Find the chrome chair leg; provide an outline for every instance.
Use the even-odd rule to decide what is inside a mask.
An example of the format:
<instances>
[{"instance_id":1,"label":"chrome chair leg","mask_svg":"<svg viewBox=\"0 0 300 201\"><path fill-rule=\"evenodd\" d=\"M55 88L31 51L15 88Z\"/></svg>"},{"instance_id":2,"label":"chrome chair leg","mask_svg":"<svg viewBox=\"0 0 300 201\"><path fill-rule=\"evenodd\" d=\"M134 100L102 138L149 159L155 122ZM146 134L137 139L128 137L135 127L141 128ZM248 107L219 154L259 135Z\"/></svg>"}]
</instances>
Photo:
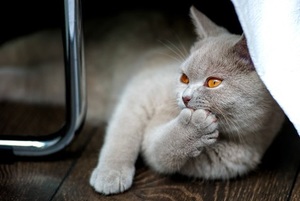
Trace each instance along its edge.
<instances>
[{"instance_id":1,"label":"chrome chair leg","mask_svg":"<svg viewBox=\"0 0 300 201\"><path fill-rule=\"evenodd\" d=\"M61 129L54 133L46 136L35 137L13 136L6 135L0 136L0 150L3 150L11 152L15 155L20 156L43 156L55 153L65 148L70 143L82 126L85 119L87 103L86 99L84 59L83 34L81 18L81 4L80 0L64 0L65 31L64 36L64 47L65 69L66 100L66 123Z\"/></svg>"}]
</instances>

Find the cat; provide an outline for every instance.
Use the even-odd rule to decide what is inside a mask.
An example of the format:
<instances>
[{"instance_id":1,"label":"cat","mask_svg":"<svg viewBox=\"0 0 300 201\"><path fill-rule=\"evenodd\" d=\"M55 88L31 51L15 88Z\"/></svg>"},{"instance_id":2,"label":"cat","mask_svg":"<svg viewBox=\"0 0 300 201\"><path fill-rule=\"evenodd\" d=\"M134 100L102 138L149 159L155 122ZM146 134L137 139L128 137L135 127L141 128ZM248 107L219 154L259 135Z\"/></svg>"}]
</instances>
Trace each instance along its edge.
<instances>
[{"instance_id":1,"label":"cat","mask_svg":"<svg viewBox=\"0 0 300 201\"><path fill-rule=\"evenodd\" d=\"M278 132L284 119L284 114L272 97L256 73L247 49L245 37L229 33L226 29L217 25L195 8L191 7L190 12L197 39L192 32L187 22L176 19L169 20L159 14L149 15L138 13L131 15L123 14L107 22L101 22L101 29L97 30L98 22L89 26L86 32L85 49L88 99L88 107L86 123L97 125L103 121L108 121L104 144L100 151L98 164L92 172L89 184L98 192L106 195L124 192L131 187L135 172L135 161L140 154L147 165L155 171L162 174L172 174L177 173L191 177L209 179L227 179L246 174L257 167L264 153ZM60 104L64 102L62 50L59 46L58 32L43 32L14 41L1 47L0 52L0 99L9 100ZM156 38L171 38L172 34L169 30L175 31L180 37L180 41L170 43L166 46L158 42ZM185 46L191 46L189 54L184 51ZM27 88L23 83L29 83L34 87ZM14 90L5 90L8 84ZM176 51L177 47L184 50ZM26 51L18 52L22 48ZM97 39L101 34L101 40Z\"/></svg>"},{"instance_id":2,"label":"cat","mask_svg":"<svg viewBox=\"0 0 300 201\"><path fill-rule=\"evenodd\" d=\"M90 178L90 183L96 191L105 194L121 193L130 188L133 181L135 170L135 161L140 153L147 165L157 172L164 174L170 174L179 173L191 177L209 179L228 179L243 175L256 168L264 153L281 127L285 115L272 97L258 76L251 61L247 48L245 37L232 34L225 29L215 24L193 6L190 11L190 15L194 23L198 38L190 50L190 54L184 62L166 63L161 62L157 68L148 69L133 78L127 86L109 122L104 144L100 152L99 161Z\"/></svg>"}]
</instances>

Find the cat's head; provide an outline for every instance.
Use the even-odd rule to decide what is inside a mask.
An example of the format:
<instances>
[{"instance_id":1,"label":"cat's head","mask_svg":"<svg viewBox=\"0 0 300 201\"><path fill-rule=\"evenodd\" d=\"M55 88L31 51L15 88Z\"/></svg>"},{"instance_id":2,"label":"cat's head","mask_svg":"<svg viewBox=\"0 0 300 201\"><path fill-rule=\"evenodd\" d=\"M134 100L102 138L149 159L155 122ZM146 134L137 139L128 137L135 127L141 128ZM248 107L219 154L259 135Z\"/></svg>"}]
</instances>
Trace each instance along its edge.
<instances>
[{"instance_id":1,"label":"cat's head","mask_svg":"<svg viewBox=\"0 0 300 201\"><path fill-rule=\"evenodd\" d=\"M247 49L246 40L244 36L235 35L230 33L225 29L216 25L204 15L193 7L191 7L191 14L198 36L198 40L191 49L190 55L182 65L180 74L178 78L177 98L178 104L181 108L202 109L208 110L215 114L219 120L220 129L226 132L239 132L240 129L248 127L256 121L258 125L264 121L263 117L267 109L273 106L273 99L258 76L253 65Z\"/></svg>"}]
</instances>

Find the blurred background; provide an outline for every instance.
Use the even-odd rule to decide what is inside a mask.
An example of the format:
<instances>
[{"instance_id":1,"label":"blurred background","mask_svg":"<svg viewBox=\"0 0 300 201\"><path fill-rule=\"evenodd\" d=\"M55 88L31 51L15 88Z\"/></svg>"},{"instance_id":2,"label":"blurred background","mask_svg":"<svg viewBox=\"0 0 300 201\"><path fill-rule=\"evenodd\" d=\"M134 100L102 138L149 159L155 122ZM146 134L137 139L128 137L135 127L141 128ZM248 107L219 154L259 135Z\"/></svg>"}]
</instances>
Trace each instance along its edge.
<instances>
[{"instance_id":1,"label":"blurred background","mask_svg":"<svg viewBox=\"0 0 300 201\"><path fill-rule=\"evenodd\" d=\"M190 0L172 1L168 0L160 1L156 0L130 1L107 1L105 4L98 0L82 0L82 15L84 32L86 31L85 26L89 21L97 19L112 17L123 11L146 10L153 10L167 13L176 16L180 16L189 20L189 8L193 5L210 18L214 22L226 28L233 33L241 34L242 31L232 4L230 0ZM0 35L0 46L12 40L44 30L53 29L59 29L63 30L64 22L64 0L25 0L14 0L12 1L1 1L0 6L0 24L1 28ZM65 108L60 106L52 105L34 105L8 102L0 99L0 135L5 134L13 134L18 135L23 134L36 135L52 133L59 129L65 123ZM62 67L60 75L49 75L49 79L63 79L64 71ZM8 86L0 86L1 90L15 90L17 94L18 89L10 89L8 82L4 82ZM30 125L34 118L40 122L38 128ZM33 86L39 85L39 83L33 82L27 82L24 84ZM42 91L41 93L45 94L50 97L55 95ZM38 56L42 56L43 52L39 52ZM64 90L64 86L60 86L60 90ZM1 60L1 51L0 53L0 62ZM60 59L63 60L63 54ZM14 82L18 82L16 78ZM19 83L19 87L23 84ZM48 122L55 122L50 124Z\"/></svg>"},{"instance_id":2,"label":"blurred background","mask_svg":"<svg viewBox=\"0 0 300 201\"><path fill-rule=\"evenodd\" d=\"M242 32L232 4L230 0L190 0L172 1L168 0L164 1L155 0L131 1L106 1L105 4L97 0L82 0L83 21L104 16L114 15L123 10L146 9L156 9L180 15L187 15L190 5L195 5L198 9L204 13L215 22L225 27L230 31L234 33L240 33ZM7 40L39 30L44 29L62 26L63 20L63 0L50 0L46 1L34 0L28 0L24 1L20 0L14 0L12 1L1 1L0 8L0 22L1 26L0 39L0 44Z\"/></svg>"}]
</instances>

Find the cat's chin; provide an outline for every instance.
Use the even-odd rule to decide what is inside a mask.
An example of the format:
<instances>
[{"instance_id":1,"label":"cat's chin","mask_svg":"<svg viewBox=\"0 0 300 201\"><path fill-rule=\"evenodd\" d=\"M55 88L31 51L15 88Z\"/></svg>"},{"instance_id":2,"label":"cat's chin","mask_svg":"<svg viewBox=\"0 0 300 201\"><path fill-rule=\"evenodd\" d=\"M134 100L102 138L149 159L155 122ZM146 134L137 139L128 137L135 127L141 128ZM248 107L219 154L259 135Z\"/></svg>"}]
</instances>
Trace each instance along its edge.
<instances>
[{"instance_id":1,"label":"cat's chin","mask_svg":"<svg viewBox=\"0 0 300 201\"><path fill-rule=\"evenodd\" d=\"M179 108L182 110L187 108L184 104L179 102L180 103L177 103Z\"/></svg>"},{"instance_id":2,"label":"cat's chin","mask_svg":"<svg viewBox=\"0 0 300 201\"><path fill-rule=\"evenodd\" d=\"M185 106L185 105L181 108L184 109L185 108L190 109L194 111L199 110L205 110L211 113L215 114L216 113L212 112L210 108L206 107L196 106L191 106L189 105Z\"/></svg>"},{"instance_id":3,"label":"cat's chin","mask_svg":"<svg viewBox=\"0 0 300 201\"><path fill-rule=\"evenodd\" d=\"M186 106L183 102L179 102L177 103L179 107L181 110L186 109L190 109L194 111L198 109L196 108L188 105Z\"/></svg>"},{"instance_id":4,"label":"cat's chin","mask_svg":"<svg viewBox=\"0 0 300 201\"><path fill-rule=\"evenodd\" d=\"M187 106L183 105L185 106L180 105L179 106L181 110L188 109L195 111L197 110L197 108L189 107L191 106Z\"/></svg>"},{"instance_id":5,"label":"cat's chin","mask_svg":"<svg viewBox=\"0 0 300 201\"><path fill-rule=\"evenodd\" d=\"M200 110L205 110L210 113L211 113L215 114L208 108L204 108L200 107L199 108L190 106L185 106L180 108L183 110L184 109L189 109L193 111Z\"/></svg>"},{"instance_id":6,"label":"cat's chin","mask_svg":"<svg viewBox=\"0 0 300 201\"><path fill-rule=\"evenodd\" d=\"M188 106L188 107L185 108L192 110L193 111L199 110L198 109L200 108L196 108Z\"/></svg>"}]
</instances>

